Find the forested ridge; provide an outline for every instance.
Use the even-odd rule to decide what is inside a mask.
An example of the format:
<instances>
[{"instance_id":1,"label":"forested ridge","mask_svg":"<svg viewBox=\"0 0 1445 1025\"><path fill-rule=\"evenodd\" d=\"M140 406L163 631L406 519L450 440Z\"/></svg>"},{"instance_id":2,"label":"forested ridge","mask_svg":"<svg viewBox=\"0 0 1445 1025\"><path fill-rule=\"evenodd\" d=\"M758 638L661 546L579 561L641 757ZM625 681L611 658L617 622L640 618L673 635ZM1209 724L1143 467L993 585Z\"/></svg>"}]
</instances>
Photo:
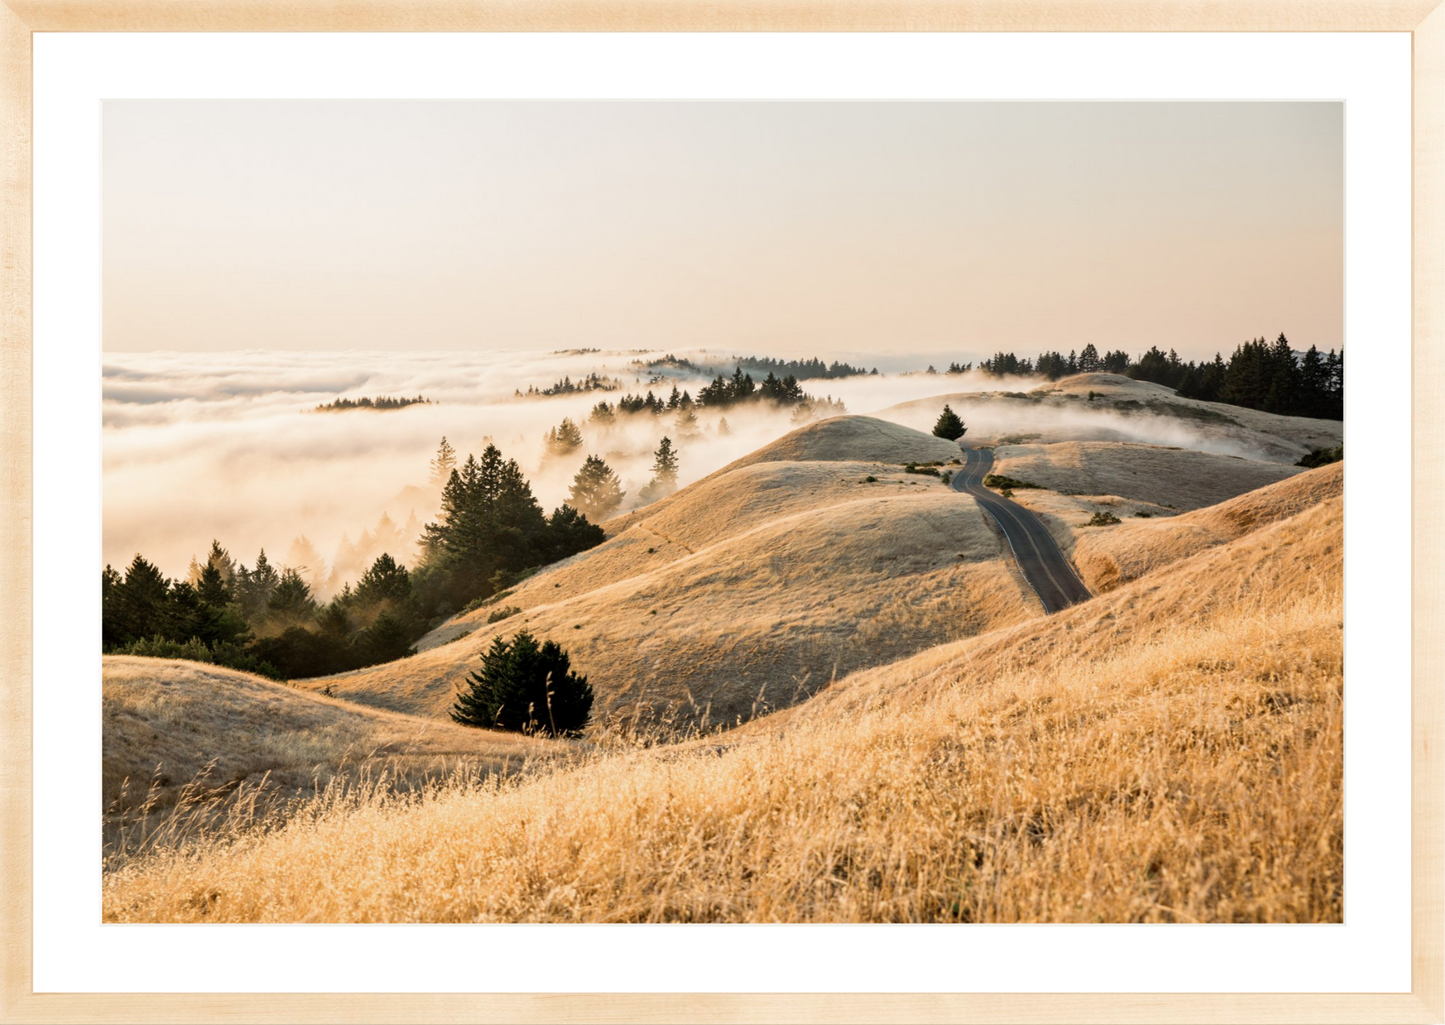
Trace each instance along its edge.
<instances>
[{"instance_id":1,"label":"forested ridge","mask_svg":"<svg viewBox=\"0 0 1445 1025\"><path fill-rule=\"evenodd\" d=\"M1322 352L1315 346L1296 354L1283 333L1272 343L1260 338L1240 344L1227 361L1219 352L1210 361L1183 361L1173 349L1166 353L1155 346L1134 360L1123 349L1099 353L1092 343L1079 352L1045 351L1033 359L1002 351L977 364L977 369L992 375L1043 377L1052 380L1079 373L1104 372L1120 374L1175 389L1180 397L1231 404L1273 413L1343 420L1343 350ZM952 363L946 372L963 373L975 368L974 364Z\"/></svg>"}]
</instances>

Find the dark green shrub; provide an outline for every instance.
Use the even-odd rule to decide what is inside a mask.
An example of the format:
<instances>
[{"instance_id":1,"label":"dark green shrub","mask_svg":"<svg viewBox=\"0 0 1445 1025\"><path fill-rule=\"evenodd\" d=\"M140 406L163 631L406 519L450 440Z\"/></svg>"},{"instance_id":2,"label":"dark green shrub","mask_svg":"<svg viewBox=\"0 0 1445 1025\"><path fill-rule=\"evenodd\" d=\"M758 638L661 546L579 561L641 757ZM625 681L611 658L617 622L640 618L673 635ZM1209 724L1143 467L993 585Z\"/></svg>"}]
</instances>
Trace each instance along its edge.
<instances>
[{"instance_id":1,"label":"dark green shrub","mask_svg":"<svg viewBox=\"0 0 1445 1025\"><path fill-rule=\"evenodd\" d=\"M354 657L345 639L332 633L313 631L294 626L277 635L256 640L250 646L251 656L276 668L282 679L299 679L327 675L355 667Z\"/></svg>"},{"instance_id":2,"label":"dark green shrub","mask_svg":"<svg viewBox=\"0 0 1445 1025\"><path fill-rule=\"evenodd\" d=\"M395 660L405 657L411 653L413 634L406 624L389 612L382 612L368 627L358 633L353 642L352 650L358 666L367 666Z\"/></svg>"},{"instance_id":3,"label":"dark green shrub","mask_svg":"<svg viewBox=\"0 0 1445 1025\"><path fill-rule=\"evenodd\" d=\"M1343 445L1332 448L1318 448L1313 450L1308 454L1297 461L1295 465L1308 468L1315 468L1343 460Z\"/></svg>"},{"instance_id":4,"label":"dark green shrub","mask_svg":"<svg viewBox=\"0 0 1445 1025\"><path fill-rule=\"evenodd\" d=\"M563 735L578 733L587 722L593 701L593 691L586 678L570 671L570 658L560 646L549 640L540 645L530 632L522 630L509 643L498 636L483 655L481 671L468 674L469 685L457 697L450 713L452 720L464 725L518 732Z\"/></svg>"},{"instance_id":5,"label":"dark green shrub","mask_svg":"<svg viewBox=\"0 0 1445 1025\"><path fill-rule=\"evenodd\" d=\"M1039 489L1040 486L1005 475L993 474L987 474L983 482L985 487L1005 489Z\"/></svg>"},{"instance_id":6,"label":"dark green shrub","mask_svg":"<svg viewBox=\"0 0 1445 1025\"><path fill-rule=\"evenodd\" d=\"M1115 514L1108 512L1096 512L1084 526L1107 526L1121 523L1121 521Z\"/></svg>"},{"instance_id":7,"label":"dark green shrub","mask_svg":"<svg viewBox=\"0 0 1445 1025\"><path fill-rule=\"evenodd\" d=\"M516 606L506 606L493 610L489 615L486 622L490 624L504 620L522 612L522 609Z\"/></svg>"}]
</instances>

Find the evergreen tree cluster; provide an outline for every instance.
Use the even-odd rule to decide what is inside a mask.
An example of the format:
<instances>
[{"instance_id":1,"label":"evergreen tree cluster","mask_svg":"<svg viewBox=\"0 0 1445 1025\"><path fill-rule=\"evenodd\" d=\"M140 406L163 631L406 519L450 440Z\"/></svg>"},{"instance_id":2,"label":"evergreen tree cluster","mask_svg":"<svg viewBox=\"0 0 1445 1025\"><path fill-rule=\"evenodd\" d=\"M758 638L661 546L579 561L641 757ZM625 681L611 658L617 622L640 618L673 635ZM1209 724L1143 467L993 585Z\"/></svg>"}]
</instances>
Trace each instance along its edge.
<instances>
[{"instance_id":1,"label":"evergreen tree cluster","mask_svg":"<svg viewBox=\"0 0 1445 1025\"><path fill-rule=\"evenodd\" d=\"M521 573L597 545L603 540L603 531L570 505L561 505L549 516L545 515L515 459L506 459L494 444L488 444L480 459L470 455L461 467L453 470L443 490L439 520L424 527L418 585L427 604L440 610L454 610L509 586Z\"/></svg>"},{"instance_id":2,"label":"evergreen tree cluster","mask_svg":"<svg viewBox=\"0 0 1445 1025\"><path fill-rule=\"evenodd\" d=\"M1314 345L1301 354L1294 351L1283 333L1272 343L1261 337L1241 344L1227 361L1219 352L1212 361L1183 361L1173 349L1166 354L1155 345L1134 361L1121 349L1101 355L1091 343L1080 352L1044 352L1032 360L1001 351L978 365L979 369L996 376L1041 376L1054 380L1076 373L1097 372L1117 373L1172 388L1182 397L1232 404L1273 413L1329 419L1343 419L1343 350L1322 353Z\"/></svg>"},{"instance_id":3,"label":"evergreen tree cluster","mask_svg":"<svg viewBox=\"0 0 1445 1025\"><path fill-rule=\"evenodd\" d=\"M498 636L483 657L480 671L469 674L468 685L458 694L450 714L453 720L463 725L535 734L568 735L579 732L588 720L594 696L586 677L571 672L570 657L551 639L539 644L531 633L523 629L509 642Z\"/></svg>"},{"instance_id":4,"label":"evergreen tree cluster","mask_svg":"<svg viewBox=\"0 0 1445 1025\"><path fill-rule=\"evenodd\" d=\"M407 570L384 552L353 589L348 586L328 603L319 602L301 572L289 567L277 571L262 549L253 568L235 562L215 540L196 581L167 579L154 564L137 554L123 575L108 565L102 575L102 651L109 653L153 654L201 659L282 679L322 675L401 658L427 625L414 595Z\"/></svg>"},{"instance_id":5,"label":"evergreen tree cluster","mask_svg":"<svg viewBox=\"0 0 1445 1025\"><path fill-rule=\"evenodd\" d=\"M316 548L303 535L292 544L287 566L278 569L262 549L251 568L238 562L215 540L203 564L193 560L187 580L170 580L139 553L123 574L107 565L102 578L102 651L201 659L282 679L324 675L402 658L436 620L477 599L488 597L529 570L599 544L604 532L570 504L545 517L515 461L505 459L493 444L457 468L454 449L444 440L431 469L449 466L439 519L421 531L401 530L386 516L355 545L345 539L330 577ZM622 498L615 476L598 460L584 464L583 492L599 515ZM328 602L316 597L361 550L381 548L353 585L344 583ZM396 559L418 532L422 535L423 556L414 573Z\"/></svg>"},{"instance_id":6,"label":"evergreen tree cluster","mask_svg":"<svg viewBox=\"0 0 1445 1025\"><path fill-rule=\"evenodd\" d=\"M525 392L517 388L514 393L516 397L548 397L596 391L616 391L620 386L615 380L607 376L593 372L574 382L568 375L548 387L538 388L531 384Z\"/></svg>"},{"instance_id":7,"label":"evergreen tree cluster","mask_svg":"<svg viewBox=\"0 0 1445 1025\"><path fill-rule=\"evenodd\" d=\"M786 360L768 357L746 356L734 360L735 366L746 371L766 372L781 377L787 376L799 380L838 378L853 376L878 375L877 369L868 370L835 360L830 365L817 357L803 360Z\"/></svg>"},{"instance_id":8,"label":"evergreen tree cluster","mask_svg":"<svg viewBox=\"0 0 1445 1025\"><path fill-rule=\"evenodd\" d=\"M316 411L321 412L342 411L360 409L366 409L384 411L399 409L418 404L431 404L429 400L420 395L413 397L392 397L382 396L375 398L364 397L354 400L339 397L331 402L318 405Z\"/></svg>"}]
</instances>

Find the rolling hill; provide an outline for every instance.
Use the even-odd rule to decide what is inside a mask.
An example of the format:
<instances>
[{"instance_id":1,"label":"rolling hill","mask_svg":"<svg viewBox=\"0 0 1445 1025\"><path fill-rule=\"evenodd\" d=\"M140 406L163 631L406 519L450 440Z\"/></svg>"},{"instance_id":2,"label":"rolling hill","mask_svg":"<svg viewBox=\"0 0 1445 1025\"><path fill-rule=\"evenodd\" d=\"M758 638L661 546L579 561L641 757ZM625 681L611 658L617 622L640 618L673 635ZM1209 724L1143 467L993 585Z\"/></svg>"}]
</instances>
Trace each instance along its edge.
<instances>
[{"instance_id":1,"label":"rolling hill","mask_svg":"<svg viewBox=\"0 0 1445 1025\"><path fill-rule=\"evenodd\" d=\"M281 793L313 790L339 772L385 771L406 781L442 777L460 765L496 772L567 749L560 743L465 728L444 720L424 719L358 706L215 665L188 661L109 655L102 659L102 797L107 813L128 813L148 803L152 812L171 806L188 786L195 796L221 796L245 784Z\"/></svg>"},{"instance_id":2,"label":"rolling hill","mask_svg":"<svg viewBox=\"0 0 1445 1025\"><path fill-rule=\"evenodd\" d=\"M377 797L354 805L328 806L244 842L202 838L184 852L137 859L105 875L102 904L106 921L522 921L1337 922L1342 920L1343 501L1328 467L1160 527L1202 526L1233 533L1060 614L1011 623L846 677L810 700L717 737L589 760L493 789L459 784L401 801Z\"/></svg>"},{"instance_id":3,"label":"rolling hill","mask_svg":"<svg viewBox=\"0 0 1445 1025\"><path fill-rule=\"evenodd\" d=\"M509 637L522 627L563 644L597 693L594 717L664 718L684 725L734 723L806 698L840 675L1039 614L1042 610L1008 558L1001 537L973 501L948 491L936 477L903 473L899 463L958 452L951 443L865 418L841 417L809 425L652 506L608 523L606 543L536 574L493 602L448 622L420 642L418 654L399 662L301 684L359 703L430 716L444 716L458 685L494 637ZM487 620L507 608L520 610L497 623ZM868 461L891 453L891 463Z\"/></svg>"}]
</instances>

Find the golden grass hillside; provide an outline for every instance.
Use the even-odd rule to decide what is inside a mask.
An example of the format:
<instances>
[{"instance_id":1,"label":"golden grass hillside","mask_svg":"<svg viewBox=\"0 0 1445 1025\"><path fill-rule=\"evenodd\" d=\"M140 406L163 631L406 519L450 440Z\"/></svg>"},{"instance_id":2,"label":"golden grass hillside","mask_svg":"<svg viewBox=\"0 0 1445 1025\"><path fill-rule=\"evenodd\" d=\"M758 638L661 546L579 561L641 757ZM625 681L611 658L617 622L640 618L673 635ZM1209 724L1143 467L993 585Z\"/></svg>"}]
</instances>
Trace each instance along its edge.
<instances>
[{"instance_id":1,"label":"golden grass hillside","mask_svg":"<svg viewBox=\"0 0 1445 1025\"><path fill-rule=\"evenodd\" d=\"M1318 502L1343 495L1343 463L1337 463L1298 474L1216 505L1187 513L1163 517L1157 508L1145 519L1137 514L1149 510L1138 503L1104 503L1035 491L1019 491L1015 497L1043 518L1090 588L1096 592L1107 591L1203 549L1231 541L1251 531L1297 513ZM1111 508L1124 522L1103 528L1086 526L1093 511Z\"/></svg>"},{"instance_id":2,"label":"golden grass hillside","mask_svg":"<svg viewBox=\"0 0 1445 1025\"><path fill-rule=\"evenodd\" d=\"M1211 505L1303 472L1296 466L1182 449L1112 442L1064 442L1051 444L1001 445L994 448L994 473L1011 477L1057 492L1088 496L1114 496L1159 507L1189 510Z\"/></svg>"},{"instance_id":3,"label":"golden grass hillside","mask_svg":"<svg viewBox=\"0 0 1445 1025\"><path fill-rule=\"evenodd\" d=\"M1339 421L1277 415L1231 405L1182 398L1166 387L1113 374L1094 373L1078 375L1017 392L1001 381L997 390L941 394L931 398L906 402L874 413L874 417L929 432L944 403L950 404L969 426L968 440L975 443L1114 441L1189 448L1207 452L1292 464L1312 449L1341 445L1344 425Z\"/></svg>"},{"instance_id":4,"label":"golden grass hillside","mask_svg":"<svg viewBox=\"0 0 1445 1025\"><path fill-rule=\"evenodd\" d=\"M448 629L473 631L403 660L302 685L331 688L339 698L432 716L444 716L457 688L495 637L510 637L523 628L562 644L595 690L594 721L614 716L676 719L687 723L732 724L809 697L837 677L863 667L893 661L929 647L1038 616L1042 610L1003 552L1002 543L973 500L949 490L935 478L893 473L876 464L877 481L864 484L855 463L748 466L735 471L734 503L719 503L714 544L699 521L686 535L702 547L656 542L646 551L648 520L587 553L539 574L500 601L452 622ZM754 520L737 513L740 492L760 481L783 484L792 479L799 498L769 517L766 502L756 504ZM498 607L515 605L522 611L493 624L485 621ZM587 588L587 567L595 561L608 568L598 574L601 585ZM703 508L709 507L709 488L701 483Z\"/></svg>"},{"instance_id":5,"label":"golden grass hillside","mask_svg":"<svg viewBox=\"0 0 1445 1025\"><path fill-rule=\"evenodd\" d=\"M286 792L311 789L340 772L376 771L407 779L444 776L461 764L494 772L568 748L562 744L359 707L234 670L197 662L124 656L102 658L102 798L107 812L127 813L148 802L152 811L173 805L181 791L201 776L199 789L210 797L265 780L267 789Z\"/></svg>"},{"instance_id":6,"label":"golden grass hillside","mask_svg":"<svg viewBox=\"0 0 1445 1025\"><path fill-rule=\"evenodd\" d=\"M521 781L456 782L424 794L335 796L269 831L247 829L243 814L225 830L116 866L102 881L106 921L1104 921L1340 921L1342 917L1342 502L1336 498L1172 565L1081 606L856 675L794 710L744 726L726 739L606 756Z\"/></svg>"},{"instance_id":7,"label":"golden grass hillside","mask_svg":"<svg viewBox=\"0 0 1445 1025\"><path fill-rule=\"evenodd\" d=\"M898 465L855 462L770 462L730 466L636 512L605 522L608 538L604 544L555 565L512 588L508 595L491 604L529 608L570 598L619 581L651 573L709 547L772 522L857 499L935 493L941 490L939 479L903 473ZM419 644L423 650L485 622L492 608L454 618ZM867 484L868 475L879 479Z\"/></svg>"}]
</instances>

